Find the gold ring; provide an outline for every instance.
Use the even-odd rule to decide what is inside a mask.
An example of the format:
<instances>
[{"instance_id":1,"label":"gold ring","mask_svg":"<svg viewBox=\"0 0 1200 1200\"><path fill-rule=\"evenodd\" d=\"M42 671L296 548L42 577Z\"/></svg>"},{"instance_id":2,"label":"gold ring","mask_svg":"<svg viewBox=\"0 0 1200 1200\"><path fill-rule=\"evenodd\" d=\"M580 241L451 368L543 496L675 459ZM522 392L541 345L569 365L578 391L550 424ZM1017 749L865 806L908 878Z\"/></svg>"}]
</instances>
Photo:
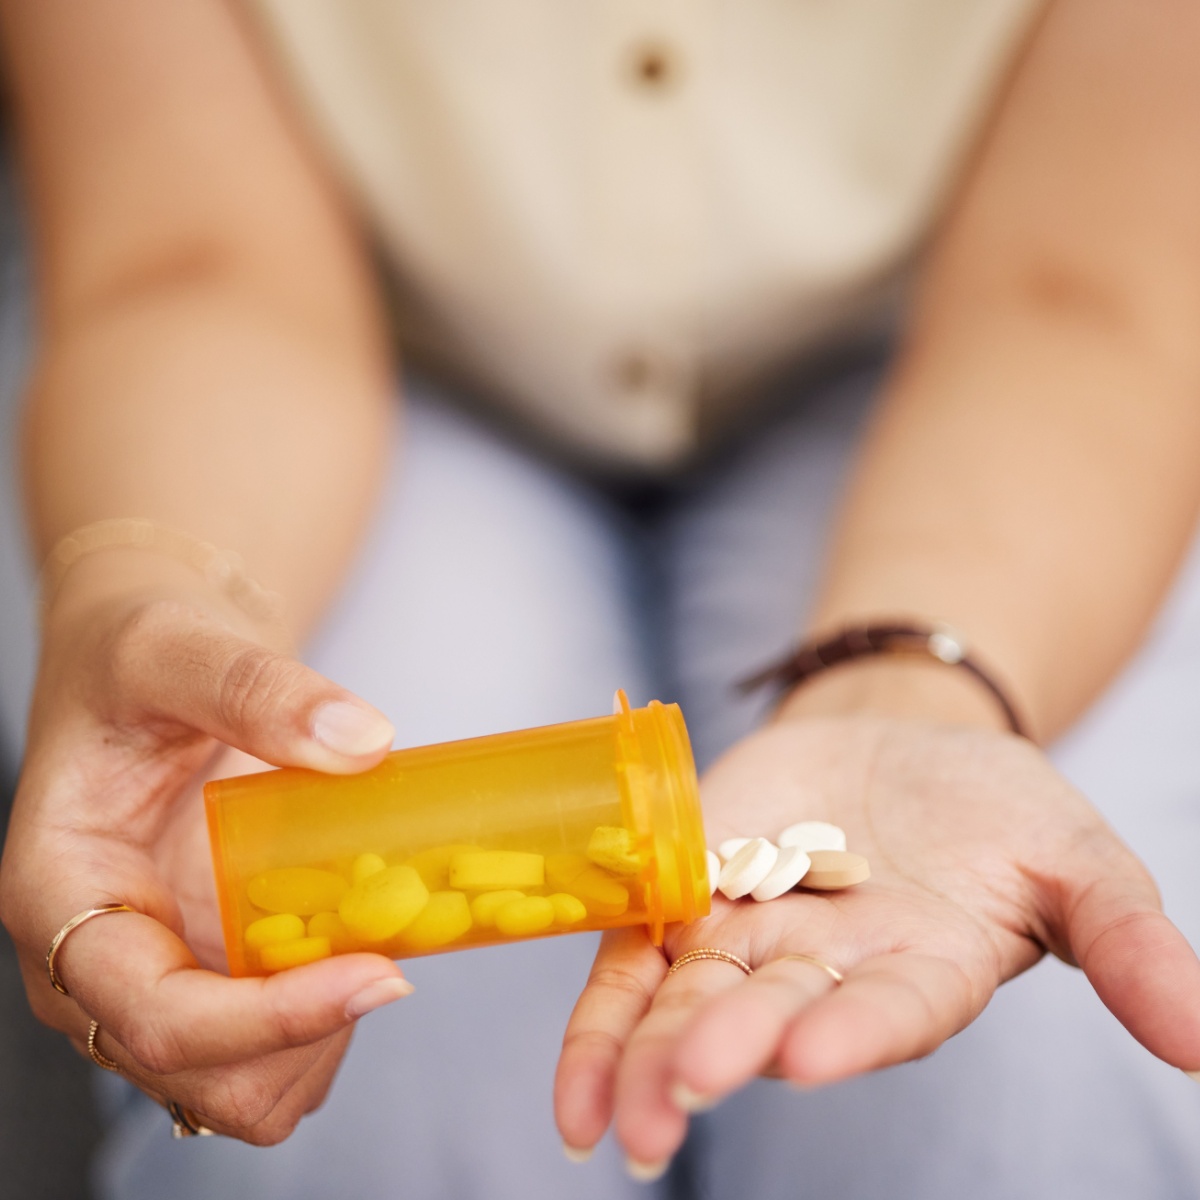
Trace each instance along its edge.
<instances>
[{"instance_id":1,"label":"gold ring","mask_svg":"<svg viewBox=\"0 0 1200 1200\"><path fill-rule=\"evenodd\" d=\"M682 967L692 962L702 960L713 960L725 962L737 967L747 975L752 975L753 969L745 961L736 955L723 949L713 948L698 948L687 952L675 960L670 966L666 974L668 978Z\"/></svg>"},{"instance_id":2,"label":"gold ring","mask_svg":"<svg viewBox=\"0 0 1200 1200\"><path fill-rule=\"evenodd\" d=\"M104 1055L97 1046L97 1039L100 1028L99 1023L95 1020L91 1020L87 1041L87 1047L89 1055L96 1064L105 1070L120 1073L120 1065Z\"/></svg>"},{"instance_id":3,"label":"gold ring","mask_svg":"<svg viewBox=\"0 0 1200 1200\"><path fill-rule=\"evenodd\" d=\"M804 962L819 968L829 975L836 985L841 985L844 980L844 975L834 967L815 956L804 954L788 954L771 961L797 961Z\"/></svg>"},{"instance_id":4,"label":"gold ring","mask_svg":"<svg viewBox=\"0 0 1200 1200\"><path fill-rule=\"evenodd\" d=\"M193 1112L172 1100L166 1105L173 1122L172 1137L176 1139L188 1138L198 1136L213 1136L214 1131L201 1124Z\"/></svg>"},{"instance_id":5,"label":"gold ring","mask_svg":"<svg viewBox=\"0 0 1200 1200\"><path fill-rule=\"evenodd\" d=\"M127 905L117 902L103 904L84 911L71 918L58 932L53 939L46 954L46 965L51 985L56 991L65 996L70 994L56 972L55 965L56 956L67 936L81 925L94 917L122 911L131 912L135 911Z\"/></svg>"}]
</instances>

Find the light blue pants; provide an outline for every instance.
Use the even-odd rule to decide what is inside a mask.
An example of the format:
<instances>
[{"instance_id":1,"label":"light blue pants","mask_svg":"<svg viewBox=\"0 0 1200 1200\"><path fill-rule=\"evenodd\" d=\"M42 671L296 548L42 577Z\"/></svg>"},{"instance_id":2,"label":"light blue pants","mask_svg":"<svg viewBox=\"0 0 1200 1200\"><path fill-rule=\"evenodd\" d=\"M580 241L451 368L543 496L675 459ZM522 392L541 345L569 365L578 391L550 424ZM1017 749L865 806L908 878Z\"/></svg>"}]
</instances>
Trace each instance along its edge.
<instances>
[{"instance_id":1,"label":"light blue pants","mask_svg":"<svg viewBox=\"0 0 1200 1200\"><path fill-rule=\"evenodd\" d=\"M563 1200L656 1195L702 1200L845 1198L852 1200L1154 1200L1200 1196L1200 1087L1140 1049L1099 1003L1080 974L1052 960L1004 988L978 1022L927 1060L803 1096L775 1082L759 1082L698 1121L671 1177L651 1189L628 1181L610 1142L584 1167L564 1160L551 1117L551 1080L562 1030L595 948L590 935L415 960L406 966L416 995L364 1020L329 1100L285 1145L264 1151L221 1139L173 1143L164 1112L136 1095L119 1098L97 1172L102 1200ZM849 450L877 377L868 366L801 396L713 466L653 503L627 504L535 456L414 384L403 447L397 433L394 474L365 554L309 656L314 664L394 718L402 744L417 744L605 713L619 685L639 703L653 695L682 702L702 764L755 724L762 702L738 699L730 682L784 650L800 625ZM1196 556L1146 647L1118 683L1055 752L1062 769L1090 795L1158 875L1170 913L1196 942L1200 933L1200 597L1200 556Z\"/></svg>"}]
</instances>

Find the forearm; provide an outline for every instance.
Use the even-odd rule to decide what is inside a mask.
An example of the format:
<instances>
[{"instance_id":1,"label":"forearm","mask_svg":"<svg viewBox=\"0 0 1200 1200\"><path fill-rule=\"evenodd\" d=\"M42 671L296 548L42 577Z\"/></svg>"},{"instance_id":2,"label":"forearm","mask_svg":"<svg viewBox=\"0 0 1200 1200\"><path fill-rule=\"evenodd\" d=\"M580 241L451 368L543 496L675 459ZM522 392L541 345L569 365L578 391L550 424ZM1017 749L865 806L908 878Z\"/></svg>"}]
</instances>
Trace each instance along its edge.
<instances>
[{"instance_id":1,"label":"forearm","mask_svg":"<svg viewBox=\"0 0 1200 1200\"><path fill-rule=\"evenodd\" d=\"M307 321L226 279L153 287L54 331L45 346L32 383L26 422L26 482L35 548L43 555L67 531L106 517L146 517L241 554L250 575L282 598L285 622L293 638L311 623L335 586L367 518L380 473L389 385L385 357L369 327L358 331ZM120 572L132 583L172 571L143 554L125 557ZM106 564L84 560L71 573L99 579Z\"/></svg>"},{"instance_id":2,"label":"forearm","mask_svg":"<svg viewBox=\"0 0 1200 1200\"><path fill-rule=\"evenodd\" d=\"M1080 712L1134 648L1161 600L1188 540L1197 509L1200 413L1181 374L1162 365L1137 342L1069 312L1048 313L1028 304L1009 314L997 313L967 329L930 328L928 344L915 343L887 395L847 499L813 624L818 629L893 613L945 620L961 628L1013 691L1039 737L1052 736Z\"/></svg>"},{"instance_id":3,"label":"forearm","mask_svg":"<svg viewBox=\"0 0 1200 1200\"><path fill-rule=\"evenodd\" d=\"M0 2L0 28L32 228L38 287L38 347L26 423L26 481L35 551L43 555L63 533L100 518L145 517L243 555L248 573L282 597L287 628L294 638L310 623L333 588L366 516L378 478L391 374L374 281L354 214L294 115L235 4L219 0L99 0L84 7L53 0L37 5ZM64 604L87 582L152 586L164 576L183 589L195 583L186 572L146 554L107 552L82 559L63 582Z\"/></svg>"},{"instance_id":4,"label":"forearm","mask_svg":"<svg viewBox=\"0 0 1200 1200\"><path fill-rule=\"evenodd\" d=\"M1194 331L1200 321L1200 245L1193 213L1200 200L1200 174L1186 149L1200 131L1200 92L1185 46L1197 23L1192 10L1057 0L1019 69L1001 112L932 249L911 334L885 396L845 503L813 623L821 629L871 615L921 616L957 624L1011 689L1039 738L1053 736L1082 710L1136 645L1164 594L1194 525L1200 494L1199 356Z\"/></svg>"}]
</instances>

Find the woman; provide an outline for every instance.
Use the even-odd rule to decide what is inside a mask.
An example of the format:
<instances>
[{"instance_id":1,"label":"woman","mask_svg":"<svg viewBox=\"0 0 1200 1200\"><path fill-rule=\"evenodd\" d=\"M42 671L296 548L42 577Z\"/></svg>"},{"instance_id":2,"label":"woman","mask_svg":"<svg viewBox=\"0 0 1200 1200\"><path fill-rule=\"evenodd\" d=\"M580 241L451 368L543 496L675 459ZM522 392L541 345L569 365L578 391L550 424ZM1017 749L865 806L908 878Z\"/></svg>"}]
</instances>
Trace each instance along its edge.
<instances>
[{"instance_id":1,"label":"woman","mask_svg":"<svg viewBox=\"0 0 1200 1200\"><path fill-rule=\"evenodd\" d=\"M7 4L2 23L36 234L42 331L26 429L31 529L48 571L41 664L0 895L36 1013L172 1111L178 1130L222 1133L170 1158L146 1102L123 1111L102 1174L110 1195L208 1195L446 1194L613 1195L632 1185L598 1165L574 1176L545 1158L545 1124L532 1117L580 950L576 942L454 957L409 967L438 1012L374 1017L318 1117L355 1020L410 991L397 966L370 955L326 961L261 982L221 978L196 780L263 761L347 772L377 762L394 735L383 713L290 656L332 602L373 511L378 515L359 572L310 653L312 663L378 699L407 743L585 714L614 683L679 688L706 760L734 742L703 779L709 838L775 830L806 815L839 822L874 863L873 885L839 899L724 906L656 951L632 934L608 940L569 1027L556 1090L557 1124L573 1157L588 1153L612 1118L635 1179L661 1178L691 1114L770 1069L804 1087L844 1080L933 1051L1047 950L1078 966L1133 1037L1175 1068L1200 1069L1200 967L1140 863L1037 749L1073 724L1139 644L1188 545L1196 514L1197 139L1196 16L1183 4L1136 11L1116 3L866 5L840 10L584 10L557 6L256 6L253 16L212 0ZM1121 1194L1129 1176L1185 1192L1200 1176L1185 1139L1128 1130L1177 1093L1129 1039L1116 1048L1049 990L979 1034L972 1054L796 1099L762 1084L714 1116L666 1186L708 1194L794 1195L800 1170L854 1194ZM868 654L790 693L763 729L727 696L731 682L781 652L804 614L814 638L879 620L948 621L965 633L992 686L929 657ZM402 479L389 473L392 365L364 228L378 240L397 286L396 328L407 357L424 365ZM858 346L934 227L917 302L884 385ZM1058 1103L1085 1106L1101 1091L1121 1132L1087 1154L1088 1129L1051 1122ZM427 398L448 390L509 415L548 455ZM868 396L880 393L824 556L825 514ZM996 1121L963 1084L986 1062L988 1091L1036 1080ZM798 357L810 372L770 414L764 380ZM70 918L106 901L133 909L88 920L60 941L49 987L45 951ZM1054 1089L1067 1063L1065 1029L1099 1075ZM331 143L358 203L338 189L309 129ZM726 960L667 965L700 946L746 959L751 977ZM998 692L1033 739L1014 737Z\"/></svg>"}]
</instances>

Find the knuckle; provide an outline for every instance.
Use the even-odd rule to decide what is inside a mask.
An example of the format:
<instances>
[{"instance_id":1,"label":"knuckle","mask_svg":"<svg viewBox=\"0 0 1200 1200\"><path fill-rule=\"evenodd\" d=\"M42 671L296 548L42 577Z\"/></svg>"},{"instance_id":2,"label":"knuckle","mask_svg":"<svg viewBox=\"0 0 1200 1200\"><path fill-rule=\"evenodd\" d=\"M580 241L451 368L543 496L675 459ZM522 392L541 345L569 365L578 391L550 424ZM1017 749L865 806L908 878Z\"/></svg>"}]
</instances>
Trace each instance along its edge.
<instances>
[{"instance_id":1,"label":"knuckle","mask_svg":"<svg viewBox=\"0 0 1200 1200\"><path fill-rule=\"evenodd\" d=\"M297 1011L282 1004L276 1003L271 1010L275 1023L285 1045L292 1047L304 1046L320 1039L322 1031L313 1028L313 1020L310 1014Z\"/></svg>"},{"instance_id":2,"label":"knuckle","mask_svg":"<svg viewBox=\"0 0 1200 1200\"><path fill-rule=\"evenodd\" d=\"M298 689L295 666L275 653L259 646L245 645L235 650L225 665L218 690L217 705L220 718L227 726L235 728L256 724L261 717L282 707Z\"/></svg>"},{"instance_id":3,"label":"knuckle","mask_svg":"<svg viewBox=\"0 0 1200 1200\"><path fill-rule=\"evenodd\" d=\"M619 1058L625 1045L616 1034L608 1030L597 1028L568 1030L563 1040L563 1053L593 1053L606 1058Z\"/></svg>"},{"instance_id":4,"label":"knuckle","mask_svg":"<svg viewBox=\"0 0 1200 1200\"><path fill-rule=\"evenodd\" d=\"M258 1147L268 1147L280 1144L294 1133L299 1119L290 1117L285 1119L273 1116L250 1128L245 1129L242 1134L243 1140Z\"/></svg>"},{"instance_id":5,"label":"knuckle","mask_svg":"<svg viewBox=\"0 0 1200 1200\"><path fill-rule=\"evenodd\" d=\"M148 1073L158 1076L169 1076L187 1069L189 1064L177 1037L170 1029L152 1021L148 1021L139 1025L124 1044L131 1055Z\"/></svg>"},{"instance_id":6,"label":"knuckle","mask_svg":"<svg viewBox=\"0 0 1200 1200\"><path fill-rule=\"evenodd\" d=\"M594 969L589 980L589 988L618 994L640 1003L648 1005L654 994L654 990L635 973L620 967L604 967Z\"/></svg>"},{"instance_id":7,"label":"knuckle","mask_svg":"<svg viewBox=\"0 0 1200 1200\"><path fill-rule=\"evenodd\" d=\"M242 1138L255 1144L275 1144L256 1140L277 1128L280 1122L270 1120L279 1102L279 1095L266 1079L257 1074L242 1073L224 1081L211 1099L200 1108L224 1125L238 1131Z\"/></svg>"}]
</instances>

